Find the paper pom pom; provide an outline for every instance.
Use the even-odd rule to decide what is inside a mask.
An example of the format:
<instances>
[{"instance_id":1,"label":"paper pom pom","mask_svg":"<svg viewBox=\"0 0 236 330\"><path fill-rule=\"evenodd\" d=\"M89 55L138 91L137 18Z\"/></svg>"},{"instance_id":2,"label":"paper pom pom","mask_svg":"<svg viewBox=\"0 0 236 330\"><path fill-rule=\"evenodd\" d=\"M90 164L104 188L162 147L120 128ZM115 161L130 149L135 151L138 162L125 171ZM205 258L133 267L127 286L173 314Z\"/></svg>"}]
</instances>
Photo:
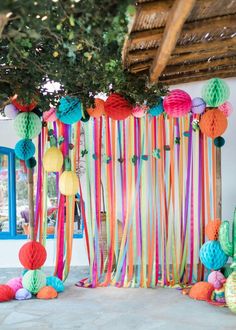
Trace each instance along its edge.
<instances>
[{"instance_id":1,"label":"paper pom pom","mask_svg":"<svg viewBox=\"0 0 236 330\"><path fill-rule=\"evenodd\" d=\"M20 277L16 277L18 278L14 278L8 281L7 284L7 285L13 289L14 293L23 287L22 282L22 278Z\"/></svg>"},{"instance_id":2,"label":"paper pom pom","mask_svg":"<svg viewBox=\"0 0 236 330\"><path fill-rule=\"evenodd\" d=\"M31 111L36 107L37 103L35 100L30 101L32 102L27 102L23 100L17 98L13 98L12 100L12 104L19 110L23 112L29 112Z\"/></svg>"},{"instance_id":3,"label":"paper pom pom","mask_svg":"<svg viewBox=\"0 0 236 330\"><path fill-rule=\"evenodd\" d=\"M219 136L218 138L217 136L214 140L214 145L219 148L223 147L225 143L225 139L223 137Z\"/></svg>"},{"instance_id":4,"label":"paper pom pom","mask_svg":"<svg viewBox=\"0 0 236 330\"><path fill-rule=\"evenodd\" d=\"M163 103L163 99L161 99L160 102L153 107L148 110L148 114L150 114L152 116L158 116L164 112Z\"/></svg>"},{"instance_id":5,"label":"paper pom pom","mask_svg":"<svg viewBox=\"0 0 236 330\"><path fill-rule=\"evenodd\" d=\"M197 98L192 99L192 107L191 109L192 113L197 114L201 114L205 111L206 105L206 104L202 98L199 97L195 97Z\"/></svg>"},{"instance_id":6,"label":"paper pom pom","mask_svg":"<svg viewBox=\"0 0 236 330\"><path fill-rule=\"evenodd\" d=\"M145 116L148 109L149 108L145 105L136 105L136 106L132 108L132 115L137 118L141 118Z\"/></svg>"},{"instance_id":7,"label":"paper pom pom","mask_svg":"<svg viewBox=\"0 0 236 330\"><path fill-rule=\"evenodd\" d=\"M86 110L84 110L83 113L81 120L83 122L88 122L90 118L90 116Z\"/></svg>"},{"instance_id":8,"label":"paper pom pom","mask_svg":"<svg viewBox=\"0 0 236 330\"><path fill-rule=\"evenodd\" d=\"M5 106L4 111L4 112L6 116L7 117L11 119L15 119L19 112L19 111L13 104L9 104Z\"/></svg>"},{"instance_id":9,"label":"paper pom pom","mask_svg":"<svg viewBox=\"0 0 236 330\"><path fill-rule=\"evenodd\" d=\"M227 101L218 107L220 111L222 111L225 116L227 117L231 115L233 111L233 107L231 103Z\"/></svg>"},{"instance_id":10,"label":"paper pom pom","mask_svg":"<svg viewBox=\"0 0 236 330\"><path fill-rule=\"evenodd\" d=\"M43 113L43 120L46 122L53 122L57 120L56 111L56 109L54 108L50 108L49 110Z\"/></svg>"},{"instance_id":11,"label":"paper pom pom","mask_svg":"<svg viewBox=\"0 0 236 330\"><path fill-rule=\"evenodd\" d=\"M207 282L197 282L190 290L189 295L192 299L203 300L205 301L210 300L212 292L213 292L214 288L215 287L211 284Z\"/></svg>"},{"instance_id":12,"label":"paper pom pom","mask_svg":"<svg viewBox=\"0 0 236 330\"><path fill-rule=\"evenodd\" d=\"M31 158L35 153L35 147L32 141L28 139L23 139L19 141L18 141L16 145L15 146L15 151L16 157L22 160L27 160Z\"/></svg>"},{"instance_id":13,"label":"paper pom pom","mask_svg":"<svg viewBox=\"0 0 236 330\"><path fill-rule=\"evenodd\" d=\"M105 114L109 117L115 120L123 120L130 116L132 112L132 105L123 97L119 94L116 93L112 93L108 98L105 103Z\"/></svg>"},{"instance_id":14,"label":"paper pom pom","mask_svg":"<svg viewBox=\"0 0 236 330\"><path fill-rule=\"evenodd\" d=\"M224 266L228 259L228 257L224 252L221 247L219 241L209 241L205 243L201 246L200 253L200 259L204 266L210 270L218 270Z\"/></svg>"},{"instance_id":15,"label":"paper pom pom","mask_svg":"<svg viewBox=\"0 0 236 330\"><path fill-rule=\"evenodd\" d=\"M225 278L223 274L219 271L215 271L211 272L208 276L208 282L212 284L214 287L214 289L220 289L223 285L224 281L225 283Z\"/></svg>"},{"instance_id":16,"label":"paper pom pom","mask_svg":"<svg viewBox=\"0 0 236 330\"><path fill-rule=\"evenodd\" d=\"M64 284L58 277L54 276L49 276L51 277L47 277L46 281L46 285L49 286L53 287L58 293L63 292L64 290Z\"/></svg>"},{"instance_id":17,"label":"paper pom pom","mask_svg":"<svg viewBox=\"0 0 236 330\"><path fill-rule=\"evenodd\" d=\"M22 281L23 287L33 294L37 294L41 288L45 286L46 284L46 275L40 270L29 270L23 277Z\"/></svg>"},{"instance_id":18,"label":"paper pom pom","mask_svg":"<svg viewBox=\"0 0 236 330\"><path fill-rule=\"evenodd\" d=\"M32 298L32 294L26 289L24 288L22 288L18 290L15 295L15 299L18 300L27 300Z\"/></svg>"},{"instance_id":19,"label":"paper pom pom","mask_svg":"<svg viewBox=\"0 0 236 330\"><path fill-rule=\"evenodd\" d=\"M97 118L101 117L104 113L104 106L105 102L102 100L98 98L95 98L95 107L88 108L87 110L88 114L92 117Z\"/></svg>"},{"instance_id":20,"label":"paper pom pom","mask_svg":"<svg viewBox=\"0 0 236 330\"><path fill-rule=\"evenodd\" d=\"M41 288L37 295L37 298L40 299L52 299L57 298L58 294L56 290L53 287L49 286L43 286L45 287Z\"/></svg>"},{"instance_id":21,"label":"paper pom pom","mask_svg":"<svg viewBox=\"0 0 236 330\"><path fill-rule=\"evenodd\" d=\"M220 219L217 219L209 221L205 228L205 232L209 240L218 240L219 233L221 222L221 220Z\"/></svg>"},{"instance_id":22,"label":"paper pom pom","mask_svg":"<svg viewBox=\"0 0 236 330\"><path fill-rule=\"evenodd\" d=\"M185 115L190 111L192 104L191 98L188 93L179 89L175 89L170 92L164 99L163 104L165 112L171 117L177 118Z\"/></svg>"},{"instance_id":23,"label":"paper pom pom","mask_svg":"<svg viewBox=\"0 0 236 330\"><path fill-rule=\"evenodd\" d=\"M232 312L236 313L236 271L233 271L231 275L227 278L225 289L225 296L227 305Z\"/></svg>"},{"instance_id":24,"label":"paper pom pom","mask_svg":"<svg viewBox=\"0 0 236 330\"><path fill-rule=\"evenodd\" d=\"M19 252L19 259L21 263L26 269L33 270L40 268L44 263L46 260L47 255L46 250L42 244L38 242L34 241L30 241L30 242L24 244L21 248Z\"/></svg>"},{"instance_id":25,"label":"paper pom pom","mask_svg":"<svg viewBox=\"0 0 236 330\"><path fill-rule=\"evenodd\" d=\"M74 97L73 98L68 96L61 98L59 103L59 107L56 113L57 118L62 122L69 125L78 122L82 117L82 113L81 104L80 100Z\"/></svg>"},{"instance_id":26,"label":"paper pom pom","mask_svg":"<svg viewBox=\"0 0 236 330\"><path fill-rule=\"evenodd\" d=\"M26 163L26 167L30 169L34 168L37 164L37 162L35 158L36 157L31 157L31 158L26 160L25 163Z\"/></svg>"},{"instance_id":27,"label":"paper pom pom","mask_svg":"<svg viewBox=\"0 0 236 330\"><path fill-rule=\"evenodd\" d=\"M15 293L13 289L7 285L0 285L0 302L4 302L9 301L13 299L14 299Z\"/></svg>"},{"instance_id":28,"label":"paper pom pom","mask_svg":"<svg viewBox=\"0 0 236 330\"><path fill-rule=\"evenodd\" d=\"M202 132L204 134L209 137L214 138L215 138L223 134L227 128L228 123L226 118L221 111L217 109L212 109L214 110L209 110L205 113L202 116L199 125Z\"/></svg>"},{"instance_id":29,"label":"paper pom pom","mask_svg":"<svg viewBox=\"0 0 236 330\"><path fill-rule=\"evenodd\" d=\"M222 267L221 271L225 278L228 278L230 275L231 273L232 275L233 269L228 265L224 265L226 266Z\"/></svg>"},{"instance_id":30,"label":"paper pom pom","mask_svg":"<svg viewBox=\"0 0 236 330\"><path fill-rule=\"evenodd\" d=\"M212 78L203 86L202 95L203 98L207 105L208 105L212 107L217 107L222 104L229 98L230 92L228 85L221 79L217 78Z\"/></svg>"},{"instance_id":31,"label":"paper pom pom","mask_svg":"<svg viewBox=\"0 0 236 330\"><path fill-rule=\"evenodd\" d=\"M41 121L39 117L34 113L30 112L32 113L22 113L18 114L14 121L14 125L17 135L22 138L32 139L36 137L36 136L40 134L42 127Z\"/></svg>"}]
</instances>

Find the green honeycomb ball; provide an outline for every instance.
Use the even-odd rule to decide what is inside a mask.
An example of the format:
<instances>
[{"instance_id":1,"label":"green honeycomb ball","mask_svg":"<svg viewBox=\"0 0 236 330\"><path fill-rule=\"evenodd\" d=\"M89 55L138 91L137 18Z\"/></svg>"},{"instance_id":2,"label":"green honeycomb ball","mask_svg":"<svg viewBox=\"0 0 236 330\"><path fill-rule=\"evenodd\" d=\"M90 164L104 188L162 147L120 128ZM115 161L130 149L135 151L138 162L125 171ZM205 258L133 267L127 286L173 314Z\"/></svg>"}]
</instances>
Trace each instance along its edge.
<instances>
[{"instance_id":1,"label":"green honeycomb ball","mask_svg":"<svg viewBox=\"0 0 236 330\"><path fill-rule=\"evenodd\" d=\"M22 281L23 287L33 294L37 294L42 287L46 286L46 275L40 270L28 270L23 277Z\"/></svg>"},{"instance_id":2,"label":"green honeycomb ball","mask_svg":"<svg viewBox=\"0 0 236 330\"><path fill-rule=\"evenodd\" d=\"M203 86L202 95L203 100L205 101L208 106L213 107L217 107L222 104L229 98L230 92L228 85L224 82L224 80L217 78L212 78Z\"/></svg>"},{"instance_id":3,"label":"green honeycomb ball","mask_svg":"<svg viewBox=\"0 0 236 330\"><path fill-rule=\"evenodd\" d=\"M34 113L32 112L26 112L18 114L14 121L14 125L17 135L21 137L22 138L32 139L36 137L41 131L42 126L40 118Z\"/></svg>"}]
</instances>

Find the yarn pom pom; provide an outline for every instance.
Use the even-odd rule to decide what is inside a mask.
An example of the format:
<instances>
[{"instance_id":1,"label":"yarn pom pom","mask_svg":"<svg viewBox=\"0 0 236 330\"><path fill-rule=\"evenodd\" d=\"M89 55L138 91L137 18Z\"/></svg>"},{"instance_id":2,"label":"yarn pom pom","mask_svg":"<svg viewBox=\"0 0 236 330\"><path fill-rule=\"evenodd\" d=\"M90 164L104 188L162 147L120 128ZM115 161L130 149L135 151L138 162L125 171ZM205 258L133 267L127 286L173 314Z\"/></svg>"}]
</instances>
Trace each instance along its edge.
<instances>
[{"instance_id":1,"label":"yarn pom pom","mask_svg":"<svg viewBox=\"0 0 236 330\"><path fill-rule=\"evenodd\" d=\"M214 145L218 148L219 148L223 147L225 143L225 139L223 137L219 136L220 137L216 137L214 140Z\"/></svg>"}]
</instances>

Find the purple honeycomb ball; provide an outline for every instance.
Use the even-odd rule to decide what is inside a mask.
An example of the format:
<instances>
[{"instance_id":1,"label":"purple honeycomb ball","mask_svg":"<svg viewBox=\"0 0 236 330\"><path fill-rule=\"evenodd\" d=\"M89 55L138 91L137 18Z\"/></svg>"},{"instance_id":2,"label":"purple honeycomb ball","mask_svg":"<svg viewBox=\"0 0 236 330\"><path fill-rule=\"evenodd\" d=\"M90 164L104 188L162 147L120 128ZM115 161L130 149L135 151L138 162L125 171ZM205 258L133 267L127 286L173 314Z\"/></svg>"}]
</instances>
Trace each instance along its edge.
<instances>
[{"instance_id":1,"label":"purple honeycomb ball","mask_svg":"<svg viewBox=\"0 0 236 330\"><path fill-rule=\"evenodd\" d=\"M201 114L205 111L206 105L206 104L202 98L199 97L195 97L197 98L192 99L192 107L191 109L192 113L197 114Z\"/></svg>"}]
</instances>

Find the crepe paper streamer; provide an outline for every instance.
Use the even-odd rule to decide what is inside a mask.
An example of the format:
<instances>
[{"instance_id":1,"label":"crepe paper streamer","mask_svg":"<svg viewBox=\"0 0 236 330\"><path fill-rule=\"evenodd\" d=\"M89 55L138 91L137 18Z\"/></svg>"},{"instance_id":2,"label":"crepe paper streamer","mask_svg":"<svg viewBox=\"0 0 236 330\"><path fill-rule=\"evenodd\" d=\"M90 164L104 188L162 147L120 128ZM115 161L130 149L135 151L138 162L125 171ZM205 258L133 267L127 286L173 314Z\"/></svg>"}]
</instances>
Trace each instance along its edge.
<instances>
[{"instance_id":1,"label":"crepe paper streamer","mask_svg":"<svg viewBox=\"0 0 236 330\"><path fill-rule=\"evenodd\" d=\"M208 276L208 282L212 284L213 285L215 289L220 289L222 287L226 280L225 279L224 275L219 271L215 271L211 272Z\"/></svg>"},{"instance_id":2,"label":"crepe paper streamer","mask_svg":"<svg viewBox=\"0 0 236 330\"><path fill-rule=\"evenodd\" d=\"M18 300L28 300L32 298L32 294L26 289L25 288L22 288L18 289L15 295L15 299Z\"/></svg>"},{"instance_id":3,"label":"crepe paper streamer","mask_svg":"<svg viewBox=\"0 0 236 330\"><path fill-rule=\"evenodd\" d=\"M58 277L54 276L49 276L48 278L47 276L46 282L46 286L50 286L54 288L58 293L63 292L65 288L64 289L64 285L63 283Z\"/></svg>"},{"instance_id":4,"label":"crepe paper streamer","mask_svg":"<svg viewBox=\"0 0 236 330\"><path fill-rule=\"evenodd\" d=\"M132 115L136 118L141 118L145 116L147 112L148 108L146 105L136 105L136 106L132 108Z\"/></svg>"},{"instance_id":5,"label":"crepe paper streamer","mask_svg":"<svg viewBox=\"0 0 236 330\"><path fill-rule=\"evenodd\" d=\"M148 114L150 114L152 116L157 116L161 115L164 111L163 104L163 99L161 98L159 102L154 106L148 110Z\"/></svg>"},{"instance_id":6,"label":"crepe paper streamer","mask_svg":"<svg viewBox=\"0 0 236 330\"><path fill-rule=\"evenodd\" d=\"M228 259L228 257L224 252L221 247L219 242L214 240L215 241L209 241L203 244L200 250L200 259L204 266L210 270L218 270L223 267L226 263Z\"/></svg>"},{"instance_id":7,"label":"crepe paper streamer","mask_svg":"<svg viewBox=\"0 0 236 330\"><path fill-rule=\"evenodd\" d=\"M105 113L106 115L114 120L123 120L130 116L132 113L132 106L124 97L119 94L115 93L112 93L108 98L105 103Z\"/></svg>"},{"instance_id":8,"label":"crepe paper streamer","mask_svg":"<svg viewBox=\"0 0 236 330\"><path fill-rule=\"evenodd\" d=\"M227 119L220 110L214 109L213 110L209 110L201 117L200 124L200 128L203 134L206 134L208 137L215 138L223 134L227 128L228 124Z\"/></svg>"},{"instance_id":9,"label":"crepe paper streamer","mask_svg":"<svg viewBox=\"0 0 236 330\"><path fill-rule=\"evenodd\" d=\"M47 111L43 112L43 120L48 123L49 122L55 122L57 119L56 113L56 109L52 107L53 108L51 108Z\"/></svg>"},{"instance_id":10,"label":"crepe paper streamer","mask_svg":"<svg viewBox=\"0 0 236 330\"><path fill-rule=\"evenodd\" d=\"M229 88L225 81L219 78L212 78L203 86L202 93L202 97L208 106L215 107L217 107L221 105L229 98L230 92Z\"/></svg>"},{"instance_id":11,"label":"crepe paper streamer","mask_svg":"<svg viewBox=\"0 0 236 330\"><path fill-rule=\"evenodd\" d=\"M45 286L46 284L46 275L40 270L29 270L23 277L22 281L23 287L33 294L37 294L41 288Z\"/></svg>"},{"instance_id":12,"label":"crepe paper streamer","mask_svg":"<svg viewBox=\"0 0 236 330\"><path fill-rule=\"evenodd\" d=\"M60 99L59 104L58 111L57 109L56 115L59 120L65 124L66 124L70 125L79 121L82 117L82 108L80 100L74 97L71 97L67 96Z\"/></svg>"},{"instance_id":13,"label":"crepe paper streamer","mask_svg":"<svg viewBox=\"0 0 236 330\"><path fill-rule=\"evenodd\" d=\"M222 111L225 116L228 117L231 115L233 111L233 107L231 103L227 101L226 102L222 104L217 108L221 111Z\"/></svg>"},{"instance_id":14,"label":"crepe paper streamer","mask_svg":"<svg viewBox=\"0 0 236 330\"><path fill-rule=\"evenodd\" d=\"M14 291L10 286L6 285L0 284L0 302L6 302L11 300L14 299L15 293Z\"/></svg>"},{"instance_id":15,"label":"crepe paper streamer","mask_svg":"<svg viewBox=\"0 0 236 330\"><path fill-rule=\"evenodd\" d=\"M219 232L221 224L221 220L220 219L216 219L208 222L205 228L205 232L208 239L211 240L218 240Z\"/></svg>"},{"instance_id":16,"label":"crepe paper streamer","mask_svg":"<svg viewBox=\"0 0 236 330\"><path fill-rule=\"evenodd\" d=\"M96 118L97 118L101 117L104 113L104 104L105 104L104 100L97 98L95 98L94 103L95 103L95 107L88 108L87 111L89 115L90 116Z\"/></svg>"},{"instance_id":17,"label":"crepe paper streamer","mask_svg":"<svg viewBox=\"0 0 236 330\"><path fill-rule=\"evenodd\" d=\"M210 300L214 287L211 283L205 282L200 282L198 283L197 283L191 288L189 293L189 297L193 299L206 301Z\"/></svg>"},{"instance_id":18,"label":"crepe paper streamer","mask_svg":"<svg viewBox=\"0 0 236 330\"><path fill-rule=\"evenodd\" d=\"M21 263L26 269L30 270L34 270L39 268L42 267L46 260L47 256L46 250L42 244L38 242L34 241L31 241L26 243L20 248L19 255L19 259Z\"/></svg>"},{"instance_id":19,"label":"crepe paper streamer","mask_svg":"<svg viewBox=\"0 0 236 330\"><path fill-rule=\"evenodd\" d=\"M19 141L18 141L16 145L15 146L15 151L16 157L22 160L26 160L25 161L33 157L35 153L35 147L33 143L30 139L23 139Z\"/></svg>"},{"instance_id":20,"label":"crepe paper streamer","mask_svg":"<svg viewBox=\"0 0 236 330\"><path fill-rule=\"evenodd\" d=\"M39 135L40 131L41 133L42 126L40 118L35 114L31 112L30 113L24 112L26 113L19 113L16 117L14 121L14 127L18 136L24 139L32 139Z\"/></svg>"},{"instance_id":21,"label":"crepe paper streamer","mask_svg":"<svg viewBox=\"0 0 236 330\"><path fill-rule=\"evenodd\" d=\"M37 165L37 161L36 161L35 157L31 157L30 159L27 159L25 163L27 168L31 169L35 167Z\"/></svg>"},{"instance_id":22,"label":"crepe paper streamer","mask_svg":"<svg viewBox=\"0 0 236 330\"><path fill-rule=\"evenodd\" d=\"M14 278L8 281L6 284L13 289L14 293L17 293L15 292L23 287L22 282L22 278L20 277L16 277L18 278Z\"/></svg>"},{"instance_id":23,"label":"crepe paper streamer","mask_svg":"<svg viewBox=\"0 0 236 330\"><path fill-rule=\"evenodd\" d=\"M41 288L37 294L37 298L40 299L44 299L48 300L49 299L53 299L57 298L58 294L56 290L53 287L49 286L43 286L45 287Z\"/></svg>"},{"instance_id":24,"label":"crepe paper streamer","mask_svg":"<svg viewBox=\"0 0 236 330\"><path fill-rule=\"evenodd\" d=\"M9 104L5 106L4 111L5 116L11 119L15 119L18 114L19 114L19 110L12 104Z\"/></svg>"},{"instance_id":25,"label":"crepe paper streamer","mask_svg":"<svg viewBox=\"0 0 236 330\"><path fill-rule=\"evenodd\" d=\"M205 111L206 107L206 103L205 102L202 98L198 97L192 99L192 105L191 109L192 113L197 114L201 114Z\"/></svg>"},{"instance_id":26,"label":"crepe paper streamer","mask_svg":"<svg viewBox=\"0 0 236 330\"><path fill-rule=\"evenodd\" d=\"M227 278L225 289L225 296L227 305L232 312L235 313L236 313L236 271L234 270L231 275Z\"/></svg>"},{"instance_id":27,"label":"crepe paper streamer","mask_svg":"<svg viewBox=\"0 0 236 330\"><path fill-rule=\"evenodd\" d=\"M191 97L185 92L179 89L174 89L176 90L173 90L164 98L163 105L165 112L171 117L177 118L185 115L190 111L192 104Z\"/></svg>"}]
</instances>

